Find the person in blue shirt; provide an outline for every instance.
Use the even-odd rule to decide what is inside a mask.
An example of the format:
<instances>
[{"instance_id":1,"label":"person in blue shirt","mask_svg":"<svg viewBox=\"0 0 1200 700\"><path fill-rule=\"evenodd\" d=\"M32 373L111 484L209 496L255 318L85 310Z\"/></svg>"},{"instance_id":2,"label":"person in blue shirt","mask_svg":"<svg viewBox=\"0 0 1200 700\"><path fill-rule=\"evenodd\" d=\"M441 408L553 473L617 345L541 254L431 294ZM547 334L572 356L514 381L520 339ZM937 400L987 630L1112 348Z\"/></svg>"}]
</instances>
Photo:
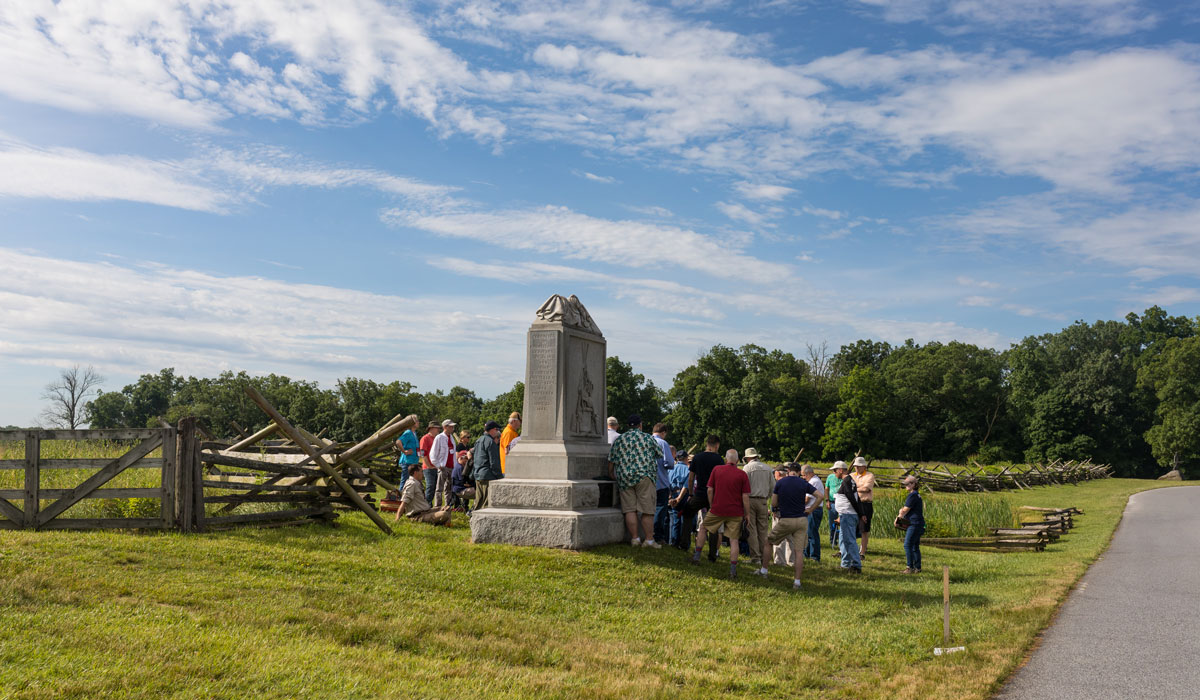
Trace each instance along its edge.
<instances>
[{"instance_id":1,"label":"person in blue shirt","mask_svg":"<svg viewBox=\"0 0 1200 700\"><path fill-rule=\"evenodd\" d=\"M897 517L897 526L900 526L902 518L907 519L909 524L905 532L904 541L907 568L903 571L904 575L920 573L922 565L920 547L920 539L925 531L925 522L923 510L923 500L918 491L918 482L915 476L907 476L902 483L908 492L904 505L900 510Z\"/></svg>"},{"instance_id":2,"label":"person in blue shirt","mask_svg":"<svg viewBox=\"0 0 1200 700\"><path fill-rule=\"evenodd\" d=\"M656 493L655 510L653 523L654 539L660 542L669 538L670 510L668 503L670 496L670 490L669 473L673 467L675 461L672 448L667 441L666 437L669 430L665 423L660 423L654 425L652 435L662 453L662 457L658 461L656 467L656 480L655 485Z\"/></svg>"},{"instance_id":3,"label":"person in blue shirt","mask_svg":"<svg viewBox=\"0 0 1200 700\"><path fill-rule=\"evenodd\" d=\"M401 479L398 485L401 489L408 478L411 465L420 464L419 449L419 440L411 428L404 432L396 442L400 455L398 461L401 471Z\"/></svg>"},{"instance_id":4,"label":"person in blue shirt","mask_svg":"<svg viewBox=\"0 0 1200 700\"><path fill-rule=\"evenodd\" d=\"M675 462L668 476L671 496L668 500L670 515L669 544L685 551L689 548L691 532L695 530L695 515L684 518L688 496L685 492L689 476L688 455L686 451L680 450L675 453Z\"/></svg>"},{"instance_id":5,"label":"person in blue shirt","mask_svg":"<svg viewBox=\"0 0 1200 700\"><path fill-rule=\"evenodd\" d=\"M795 555L793 589L800 592L804 557L802 553L807 540L808 518L816 508L820 507L823 498L817 497L810 503L808 497L818 493L813 485L802 477L802 467L794 462L786 464L788 475L775 482L771 499L771 506L776 515L776 521L767 539L772 547L788 539ZM767 561L764 557L764 572Z\"/></svg>"}]
</instances>

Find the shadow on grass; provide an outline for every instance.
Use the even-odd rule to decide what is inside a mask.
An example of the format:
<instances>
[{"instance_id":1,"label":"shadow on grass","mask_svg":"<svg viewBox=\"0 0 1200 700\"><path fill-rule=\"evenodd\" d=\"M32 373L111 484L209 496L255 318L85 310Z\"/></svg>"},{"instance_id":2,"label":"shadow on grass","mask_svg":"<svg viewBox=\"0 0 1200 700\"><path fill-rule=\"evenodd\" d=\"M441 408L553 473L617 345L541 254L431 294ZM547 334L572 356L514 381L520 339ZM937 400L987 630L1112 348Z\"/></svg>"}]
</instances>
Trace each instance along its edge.
<instances>
[{"instance_id":1,"label":"shadow on grass","mask_svg":"<svg viewBox=\"0 0 1200 700\"><path fill-rule=\"evenodd\" d=\"M911 575L902 574L903 555L872 552L870 560L897 559L897 570L883 572L867 568L860 575L841 569L837 559L818 562L806 561L802 577L804 595L818 595L822 598L870 601L893 598L911 605L941 604L940 571ZM728 581L728 548L722 547L715 563L708 560L705 552L699 565L690 564L691 553L668 547L658 550L635 549L626 545L610 545L587 551L589 555L625 562L640 566L652 566L668 570L673 574L701 581ZM792 568L772 565L767 578L757 576L749 558L739 560L737 584L752 589L783 593L791 593L793 575ZM993 603L986 595L956 592L954 598L956 605L985 607ZM929 592L928 583L937 582L936 592Z\"/></svg>"}]
</instances>

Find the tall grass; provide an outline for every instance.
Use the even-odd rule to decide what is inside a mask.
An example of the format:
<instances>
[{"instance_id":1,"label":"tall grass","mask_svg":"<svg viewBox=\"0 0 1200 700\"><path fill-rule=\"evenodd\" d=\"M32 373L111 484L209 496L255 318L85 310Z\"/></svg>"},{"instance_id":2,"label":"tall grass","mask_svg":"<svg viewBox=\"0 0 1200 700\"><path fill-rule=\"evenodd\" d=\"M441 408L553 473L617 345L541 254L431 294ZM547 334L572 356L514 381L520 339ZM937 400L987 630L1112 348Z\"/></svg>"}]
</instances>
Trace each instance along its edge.
<instances>
[{"instance_id":1,"label":"tall grass","mask_svg":"<svg viewBox=\"0 0 1200 700\"><path fill-rule=\"evenodd\" d=\"M989 535L989 528L1013 527L1016 522L1016 513L1010 499L1004 494L976 494L922 493L926 526L926 537L968 537ZM874 524L871 535L900 539L904 531L893 528L892 524L902 506L908 491L896 489L876 490L874 502Z\"/></svg>"},{"instance_id":2,"label":"tall grass","mask_svg":"<svg viewBox=\"0 0 1200 700\"><path fill-rule=\"evenodd\" d=\"M137 518L158 517L161 506L159 499L145 498L127 498L123 499L85 499L70 508L63 514L62 518ZM40 443L40 459L116 459L129 450L137 441L91 440L47 440ZM91 468L74 469L43 469L40 473L40 489L68 489L76 487L93 475L98 470ZM157 488L161 486L161 471L157 468L132 468L124 470L101 488ZM18 489L24 487L24 469L0 469L0 489ZM20 460L25 458L25 445L23 441L0 441L0 460ZM161 447L149 453L148 458L161 458ZM51 501L43 499L40 507L45 508Z\"/></svg>"}]
</instances>

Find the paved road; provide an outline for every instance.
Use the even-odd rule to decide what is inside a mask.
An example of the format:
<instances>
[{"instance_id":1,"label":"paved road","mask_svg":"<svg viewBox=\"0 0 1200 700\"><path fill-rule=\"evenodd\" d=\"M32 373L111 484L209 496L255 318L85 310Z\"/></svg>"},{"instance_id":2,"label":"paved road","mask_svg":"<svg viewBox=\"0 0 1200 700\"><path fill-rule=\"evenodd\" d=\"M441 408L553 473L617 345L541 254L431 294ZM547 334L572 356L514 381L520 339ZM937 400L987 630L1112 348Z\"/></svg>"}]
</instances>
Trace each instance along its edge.
<instances>
[{"instance_id":1,"label":"paved road","mask_svg":"<svg viewBox=\"0 0 1200 700\"><path fill-rule=\"evenodd\" d=\"M1134 494L1108 551L1086 573L1026 666L1018 671L995 700L1020 700L1179 699L1200 697L1200 487L1178 487Z\"/></svg>"}]
</instances>

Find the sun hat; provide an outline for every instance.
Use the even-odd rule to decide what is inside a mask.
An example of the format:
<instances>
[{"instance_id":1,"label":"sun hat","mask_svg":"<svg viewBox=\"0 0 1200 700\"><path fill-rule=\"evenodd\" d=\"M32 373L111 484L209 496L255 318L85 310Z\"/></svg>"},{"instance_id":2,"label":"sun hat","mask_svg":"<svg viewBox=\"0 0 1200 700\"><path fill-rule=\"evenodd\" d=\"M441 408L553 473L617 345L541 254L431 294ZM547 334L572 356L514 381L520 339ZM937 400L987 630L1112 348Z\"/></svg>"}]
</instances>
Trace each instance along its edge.
<instances>
[{"instance_id":1,"label":"sun hat","mask_svg":"<svg viewBox=\"0 0 1200 700\"><path fill-rule=\"evenodd\" d=\"M442 424L432 419L427 425L427 429L434 428L441 428Z\"/></svg>"},{"instance_id":2,"label":"sun hat","mask_svg":"<svg viewBox=\"0 0 1200 700\"><path fill-rule=\"evenodd\" d=\"M853 461L852 466L856 467L861 466L868 466L868 463L866 459L860 456L855 458Z\"/></svg>"},{"instance_id":3,"label":"sun hat","mask_svg":"<svg viewBox=\"0 0 1200 700\"><path fill-rule=\"evenodd\" d=\"M760 458L760 455L754 447L750 447L745 450L744 456L746 460L756 459Z\"/></svg>"},{"instance_id":4,"label":"sun hat","mask_svg":"<svg viewBox=\"0 0 1200 700\"><path fill-rule=\"evenodd\" d=\"M832 469L835 470L841 469L844 470L848 470L848 467L844 461L838 460L832 465Z\"/></svg>"},{"instance_id":5,"label":"sun hat","mask_svg":"<svg viewBox=\"0 0 1200 700\"><path fill-rule=\"evenodd\" d=\"M501 425L497 422L493 420L486 422L484 426L484 431L487 432L493 429L500 429Z\"/></svg>"},{"instance_id":6,"label":"sun hat","mask_svg":"<svg viewBox=\"0 0 1200 700\"><path fill-rule=\"evenodd\" d=\"M450 419L446 419L442 421L441 426L443 428L448 426L453 427L458 425Z\"/></svg>"}]
</instances>

